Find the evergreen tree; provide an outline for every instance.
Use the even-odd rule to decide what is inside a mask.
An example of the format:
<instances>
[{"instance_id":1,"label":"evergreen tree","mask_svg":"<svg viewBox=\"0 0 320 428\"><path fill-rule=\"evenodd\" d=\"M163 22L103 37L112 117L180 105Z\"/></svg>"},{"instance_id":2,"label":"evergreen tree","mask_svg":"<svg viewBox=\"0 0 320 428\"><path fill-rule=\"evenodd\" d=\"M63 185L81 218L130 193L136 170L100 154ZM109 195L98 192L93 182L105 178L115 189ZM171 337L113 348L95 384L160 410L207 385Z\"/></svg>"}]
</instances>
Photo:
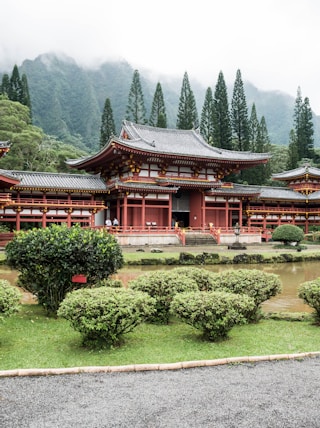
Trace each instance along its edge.
<instances>
[{"instance_id":1,"label":"evergreen tree","mask_svg":"<svg viewBox=\"0 0 320 428\"><path fill-rule=\"evenodd\" d=\"M135 70L133 76L132 83L130 89L128 98L128 102L126 112L126 119L135 123L140 124L147 124L146 115L146 110L144 102L144 98L141 84L140 77L138 70Z\"/></svg>"},{"instance_id":2,"label":"evergreen tree","mask_svg":"<svg viewBox=\"0 0 320 428\"><path fill-rule=\"evenodd\" d=\"M260 126L259 121L257 115L255 103L253 103L251 111L249 123L250 127L250 150L254 152L258 151L257 148L258 143L259 145L259 141L258 139L260 138L259 131Z\"/></svg>"},{"instance_id":3,"label":"evergreen tree","mask_svg":"<svg viewBox=\"0 0 320 428\"><path fill-rule=\"evenodd\" d=\"M301 158L308 158L312 159L314 156L314 140L313 136L314 132L313 125L313 117L311 108L309 103L309 99L310 98L306 97L302 106L301 119L301 139L302 137L301 146Z\"/></svg>"},{"instance_id":4,"label":"evergreen tree","mask_svg":"<svg viewBox=\"0 0 320 428\"><path fill-rule=\"evenodd\" d=\"M0 91L3 94L8 96L9 98L10 84L10 78L8 74L4 74L2 78L2 81Z\"/></svg>"},{"instance_id":5,"label":"evergreen tree","mask_svg":"<svg viewBox=\"0 0 320 428\"><path fill-rule=\"evenodd\" d=\"M158 81L156 88L153 99L150 117L149 120L149 124L152 126L163 128L167 128L167 121L166 112L163 94L161 85Z\"/></svg>"},{"instance_id":6,"label":"evergreen tree","mask_svg":"<svg viewBox=\"0 0 320 428\"><path fill-rule=\"evenodd\" d=\"M239 151L245 151L249 150L250 142L249 144L250 138L249 123L248 116L248 112L246 100L243 83L240 70L237 70L235 83L234 86L231 107L231 117L232 127L234 135L235 141L236 146Z\"/></svg>"},{"instance_id":7,"label":"evergreen tree","mask_svg":"<svg viewBox=\"0 0 320 428\"><path fill-rule=\"evenodd\" d=\"M30 111L30 116L32 115L31 110L31 101L29 91L28 83L26 74L22 74L21 80L21 84L22 90L21 98L20 102L28 107Z\"/></svg>"},{"instance_id":8,"label":"evergreen tree","mask_svg":"<svg viewBox=\"0 0 320 428\"><path fill-rule=\"evenodd\" d=\"M215 89L213 104L213 137L214 145L228 150L232 149L232 130L229 109L227 87L225 83L224 77L222 72L220 71Z\"/></svg>"},{"instance_id":9,"label":"evergreen tree","mask_svg":"<svg viewBox=\"0 0 320 428\"><path fill-rule=\"evenodd\" d=\"M256 148L256 153L271 153L271 145L265 118L263 115L259 123L258 130ZM257 177L259 177L256 184L267 184L271 176L272 170L270 160L267 164L263 165L259 165L258 168Z\"/></svg>"},{"instance_id":10,"label":"evergreen tree","mask_svg":"<svg viewBox=\"0 0 320 428\"><path fill-rule=\"evenodd\" d=\"M21 102L23 93L22 85L17 65L14 65L12 73L10 78L9 99L12 101L16 101Z\"/></svg>"},{"instance_id":11,"label":"evergreen tree","mask_svg":"<svg viewBox=\"0 0 320 428\"><path fill-rule=\"evenodd\" d=\"M296 138L296 142L299 160L306 158L313 158L314 154L314 149L313 132L314 134L313 126L312 111L309 104L309 99L305 97L304 101L302 100L301 89L302 88L298 87L294 110L294 127Z\"/></svg>"},{"instance_id":12,"label":"evergreen tree","mask_svg":"<svg viewBox=\"0 0 320 428\"><path fill-rule=\"evenodd\" d=\"M290 132L290 138L288 148L288 156L286 168L288 170L294 169L298 167L299 157L297 141L296 134L294 129L293 128Z\"/></svg>"},{"instance_id":13,"label":"evergreen tree","mask_svg":"<svg viewBox=\"0 0 320 428\"><path fill-rule=\"evenodd\" d=\"M177 129L181 129L188 130L198 127L198 116L195 99L194 95L191 89L187 72L185 72L183 79L180 96L178 109L177 124Z\"/></svg>"},{"instance_id":14,"label":"evergreen tree","mask_svg":"<svg viewBox=\"0 0 320 428\"><path fill-rule=\"evenodd\" d=\"M104 108L102 115L100 133L100 148L104 147L107 142L108 142L111 135L115 135L115 125L113 117L113 113L110 100L108 97L105 101Z\"/></svg>"},{"instance_id":15,"label":"evergreen tree","mask_svg":"<svg viewBox=\"0 0 320 428\"><path fill-rule=\"evenodd\" d=\"M202 110L200 124L200 132L201 134L208 144L213 145L214 145L213 136L214 129L213 128L213 96L212 91L210 87L208 87L206 91L204 103Z\"/></svg>"}]
</instances>

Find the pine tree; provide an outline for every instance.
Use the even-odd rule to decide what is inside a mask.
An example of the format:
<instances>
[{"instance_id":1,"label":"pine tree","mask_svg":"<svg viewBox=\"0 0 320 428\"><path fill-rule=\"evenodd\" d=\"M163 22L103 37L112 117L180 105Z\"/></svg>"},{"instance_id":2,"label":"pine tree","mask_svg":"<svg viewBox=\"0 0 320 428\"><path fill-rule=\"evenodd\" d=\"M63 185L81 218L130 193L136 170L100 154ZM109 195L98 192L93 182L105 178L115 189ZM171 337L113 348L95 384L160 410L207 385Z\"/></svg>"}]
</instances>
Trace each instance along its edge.
<instances>
[{"instance_id":1,"label":"pine tree","mask_svg":"<svg viewBox=\"0 0 320 428\"><path fill-rule=\"evenodd\" d=\"M135 123L140 124L147 124L146 115L146 110L144 102L144 98L138 70L135 69L132 82L130 89L128 98L128 102L126 112L126 119Z\"/></svg>"},{"instance_id":2,"label":"pine tree","mask_svg":"<svg viewBox=\"0 0 320 428\"><path fill-rule=\"evenodd\" d=\"M250 150L254 152L259 151L257 150L257 146L259 143L258 139L259 137L259 130L260 126L259 121L257 115L255 103L253 103L251 111L249 123L250 127Z\"/></svg>"},{"instance_id":3,"label":"pine tree","mask_svg":"<svg viewBox=\"0 0 320 428\"><path fill-rule=\"evenodd\" d=\"M204 103L202 110L200 124L200 132L201 134L208 144L213 145L214 145L213 136L214 129L213 122L213 96L212 91L210 87L208 87L206 91Z\"/></svg>"},{"instance_id":4,"label":"pine tree","mask_svg":"<svg viewBox=\"0 0 320 428\"><path fill-rule=\"evenodd\" d=\"M314 154L314 149L313 132L314 134L313 126L312 111L309 104L309 99L305 97L304 101L302 100L301 89L302 88L298 87L294 110L294 129L296 137L296 141L298 153L299 160L306 158L313 158Z\"/></svg>"},{"instance_id":5,"label":"pine tree","mask_svg":"<svg viewBox=\"0 0 320 428\"><path fill-rule=\"evenodd\" d=\"M214 128L213 133L213 140L215 145L224 149L232 149L232 131L229 108L227 88L224 78L223 73L220 71L215 89L213 104L213 124Z\"/></svg>"},{"instance_id":6,"label":"pine tree","mask_svg":"<svg viewBox=\"0 0 320 428\"><path fill-rule=\"evenodd\" d=\"M231 107L231 117L232 127L234 135L235 141L236 146L239 151L245 151L249 150L250 140L249 123L248 116L248 112L245 94L240 70L237 70L235 83L234 86Z\"/></svg>"},{"instance_id":7,"label":"pine tree","mask_svg":"<svg viewBox=\"0 0 320 428\"><path fill-rule=\"evenodd\" d=\"M23 97L23 92L22 85L17 65L14 65L12 73L10 78L9 99L12 101L16 101L21 102L21 101Z\"/></svg>"},{"instance_id":8,"label":"pine tree","mask_svg":"<svg viewBox=\"0 0 320 428\"><path fill-rule=\"evenodd\" d=\"M306 97L302 106L301 117L301 135L302 139L301 143L301 150L302 158L308 158L312 159L314 156L314 140L313 136L314 132L313 125L313 117L311 108L309 103L309 99L310 98Z\"/></svg>"},{"instance_id":9,"label":"pine tree","mask_svg":"<svg viewBox=\"0 0 320 428\"><path fill-rule=\"evenodd\" d=\"M183 79L180 96L178 110L177 125L177 129L181 129L188 130L198 127L198 116L195 99L194 95L191 89L187 72L185 72Z\"/></svg>"},{"instance_id":10,"label":"pine tree","mask_svg":"<svg viewBox=\"0 0 320 428\"><path fill-rule=\"evenodd\" d=\"M158 81L153 99L150 117L149 120L149 124L152 126L163 128L167 128L167 121L166 112L163 94L161 85Z\"/></svg>"},{"instance_id":11,"label":"pine tree","mask_svg":"<svg viewBox=\"0 0 320 428\"><path fill-rule=\"evenodd\" d=\"M288 148L288 157L286 167L289 170L294 169L298 167L299 157L297 141L296 134L294 129L291 129L290 134L290 138Z\"/></svg>"},{"instance_id":12,"label":"pine tree","mask_svg":"<svg viewBox=\"0 0 320 428\"><path fill-rule=\"evenodd\" d=\"M31 114L31 102L28 84L27 78L26 74L22 74L21 80L21 84L22 90L21 98L20 102L24 105L26 105L30 110L30 116Z\"/></svg>"},{"instance_id":13,"label":"pine tree","mask_svg":"<svg viewBox=\"0 0 320 428\"><path fill-rule=\"evenodd\" d=\"M102 115L101 123L100 136L100 148L104 147L107 143L112 135L115 135L115 125L113 117L113 113L110 100L108 97L105 101L104 108Z\"/></svg>"},{"instance_id":14,"label":"pine tree","mask_svg":"<svg viewBox=\"0 0 320 428\"><path fill-rule=\"evenodd\" d=\"M0 93L8 96L9 98L10 86L10 78L8 74L3 74L2 81L0 89Z\"/></svg>"}]
</instances>

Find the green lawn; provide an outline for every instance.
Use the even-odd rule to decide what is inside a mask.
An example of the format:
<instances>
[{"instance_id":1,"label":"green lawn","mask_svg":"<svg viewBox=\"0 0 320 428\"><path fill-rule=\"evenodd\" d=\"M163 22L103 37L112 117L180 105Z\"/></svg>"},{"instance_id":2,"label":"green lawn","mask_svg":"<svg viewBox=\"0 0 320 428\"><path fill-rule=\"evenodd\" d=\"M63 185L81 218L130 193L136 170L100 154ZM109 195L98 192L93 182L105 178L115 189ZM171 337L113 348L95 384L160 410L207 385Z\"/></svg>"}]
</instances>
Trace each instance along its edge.
<instances>
[{"instance_id":1,"label":"green lawn","mask_svg":"<svg viewBox=\"0 0 320 428\"><path fill-rule=\"evenodd\" d=\"M23 305L22 310L14 316L0 323L0 370L24 368L45 368L89 366L96 365L101 366L149 363L170 363L183 361L213 359L229 357L295 353L319 351L320 328L307 321L262 320L257 324L238 326L232 329L227 340L217 343L211 343L203 340L200 332L192 327L173 319L169 325L162 326L143 324L131 333L124 336L124 341L121 346L108 350L99 350L95 351L83 348L81 344L81 336L71 328L68 322L62 319L47 318L41 306L35 305Z\"/></svg>"}]
</instances>

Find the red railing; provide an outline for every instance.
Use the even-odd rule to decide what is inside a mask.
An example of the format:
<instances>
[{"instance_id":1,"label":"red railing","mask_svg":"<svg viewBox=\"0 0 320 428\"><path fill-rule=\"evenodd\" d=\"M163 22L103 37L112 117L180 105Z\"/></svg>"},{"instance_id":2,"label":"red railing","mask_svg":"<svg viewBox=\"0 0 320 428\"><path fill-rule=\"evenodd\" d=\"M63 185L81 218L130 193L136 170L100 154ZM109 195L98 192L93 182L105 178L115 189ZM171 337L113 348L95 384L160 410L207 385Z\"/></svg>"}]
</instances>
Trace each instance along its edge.
<instances>
[{"instance_id":1,"label":"red railing","mask_svg":"<svg viewBox=\"0 0 320 428\"><path fill-rule=\"evenodd\" d=\"M104 202L97 200L77 200L55 199L50 199L24 198L16 199L10 199L11 203L10 205L14 206L18 205L19 206L64 206L62 207L70 206L75 207L73 206L86 207L99 207L104 208Z\"/></svg>"}]
</instances>

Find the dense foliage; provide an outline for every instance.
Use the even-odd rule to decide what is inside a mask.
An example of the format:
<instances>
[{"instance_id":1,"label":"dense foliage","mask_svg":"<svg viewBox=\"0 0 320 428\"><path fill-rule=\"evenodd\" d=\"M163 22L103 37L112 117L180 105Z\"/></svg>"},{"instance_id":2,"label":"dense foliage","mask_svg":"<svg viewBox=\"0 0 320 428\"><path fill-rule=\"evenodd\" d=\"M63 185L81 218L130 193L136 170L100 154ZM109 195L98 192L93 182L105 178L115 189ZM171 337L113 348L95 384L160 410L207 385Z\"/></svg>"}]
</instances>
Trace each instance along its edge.
<instances>
[{"instance_id":1,"label":"dense foliage","mask_svg":"<svg viewBox=\"0 0 320 428\"><path fill-rule=\"evenodd\" d=\"M191 279L196 282L199 291L206 291L211 290L214 283L214 279L219 273L214 273L202 268L190 266L186 267L178 267L174 269L169 273L175 277L185 276L186 280Z\"/></svg>"},{"instance_id":2,"label":"dense foliage","mask_svg":"<svg viewBox=\"0 0 320 428\"><path fill-rule=\"evenodd\" d=\"M123 266L123 257L121 249L115 238L104 230L84 229L77 225L70 228L63 226L52 225L50 228L36 229L26 232L21 231L16 233L13 240L6 247L7 265L19 271L19 283L22 287L31 292L38 298L39 303L45 307L49 312L56 312L60 303L69 291L84 286L91 286L100 280L108 277ZM88 282L83 284L72 282L72 276L82 274L86 276Z\"/></svg>"},{"instance_id":3,"label":"dense foliage","mask_svg":"<svg viewBox=\"0 0 320 428\"><path fill-rule=\"evenodd\" d=\"M6 280L0 280L0 322L3 316L9 316L13 314L19 310L20 304L19 304L21 297L21 293Z\"/></svg>"},{"instance_id":4,"label":"dense foliage","mask_svg":"<svg viewBox=\"0 0 320 428\"><path fill-rule=\"evenodd\" d=\"M299 297L304 300L305 303L315 310L315 314L316 322L320 324L320 278L317 278L316 280L310 281L305 282L299 287L298 294Z\"/></svg>"},{"instance_id":5,"label":"dense foliage","mask_svg":"<svg viewBox=\"0 0 320 428\"><path fill-rule=\"evenodd\" d=\"M260 316L260 308L262 303L281 292L281 282L277 274L268 273L255 269L238 269L236 270L227 270L220 273L213 278L211 290L222 290L237 294L246 294L254 300L255 306L249 317L250 321L257 321Z\"/></svg>"},{"instance_id":6,"label":"dense foliage","mask_svg":"<svg viewBox=\"0 0 320 428\"><path fill-rule=\"evenodd\" d=\"M182 320L196 328L202 330L204 337L208 340L215 341L226 338L228 333L234 325L238 324L245 323L249 313L253 310L255 305L253 299L245 295L237 295L232 293L221 291L211 292L190 292L180 293L174 296L171 306L171 312L181 318Z\"/></svg>"},{"instance_id":7,"label":"dense foliage","mask_svg":"<svg viewBox=\"0 0 320 428\"><path fill-rule=\"evenodd\" d=\"M159 323L168 323L170 314L170 307L173 296L178 293L186 291L194 291L198 290L197 283L192 279L188 279L184 276L179 276L170 272L155 271L142 275L135 279L130 281L129 282L128 286L134 290L138 290L147 293L156 300L156 311L149 319L149 321Z\"/></svg>"},{"instance_id":8,"label":"dense foliage","mask_svg":"<svg viewBox=\"0 0 320 428\"><path fill-rule=\"evenodd\" d=\"M296 242L298 243L302 241L304 238L304 233L302 229L297 226L293 225L283 225L276 227L276 228L273 233L272 236L273 241L280 241L284 243L285 245L288 244Z\"/></svg>"},{"instance_id":9,"label":"dense foliage","mask_svg":"<svg viewBox=\"0 0 320 428\"><path fill-rule=\"evenodd\" d=\"M185 72L183 78L180 94L178 110L176 127L177 129L188 130L198 127L198 114L196 105L196 101L192 90L187 72Z\"/></svg>"},{"instance_id":10,"label":"dense foliage","mask_svg":"<svg viewBox=\"0 0 320 428\"><path fill-rule=\"evenodd\" d=\"M70 321L73 328L82 334L83 338L83 343L88 346L97 347L109 347L119 342L123 335L131 331L145 320L147 316L150 316L154 310L154 305L155 301L145 293L121 288L99 287L100 288L77 290L68 294L61 304L58 311L58 316L62 317Z\"/></svg>"}]
</instances>

